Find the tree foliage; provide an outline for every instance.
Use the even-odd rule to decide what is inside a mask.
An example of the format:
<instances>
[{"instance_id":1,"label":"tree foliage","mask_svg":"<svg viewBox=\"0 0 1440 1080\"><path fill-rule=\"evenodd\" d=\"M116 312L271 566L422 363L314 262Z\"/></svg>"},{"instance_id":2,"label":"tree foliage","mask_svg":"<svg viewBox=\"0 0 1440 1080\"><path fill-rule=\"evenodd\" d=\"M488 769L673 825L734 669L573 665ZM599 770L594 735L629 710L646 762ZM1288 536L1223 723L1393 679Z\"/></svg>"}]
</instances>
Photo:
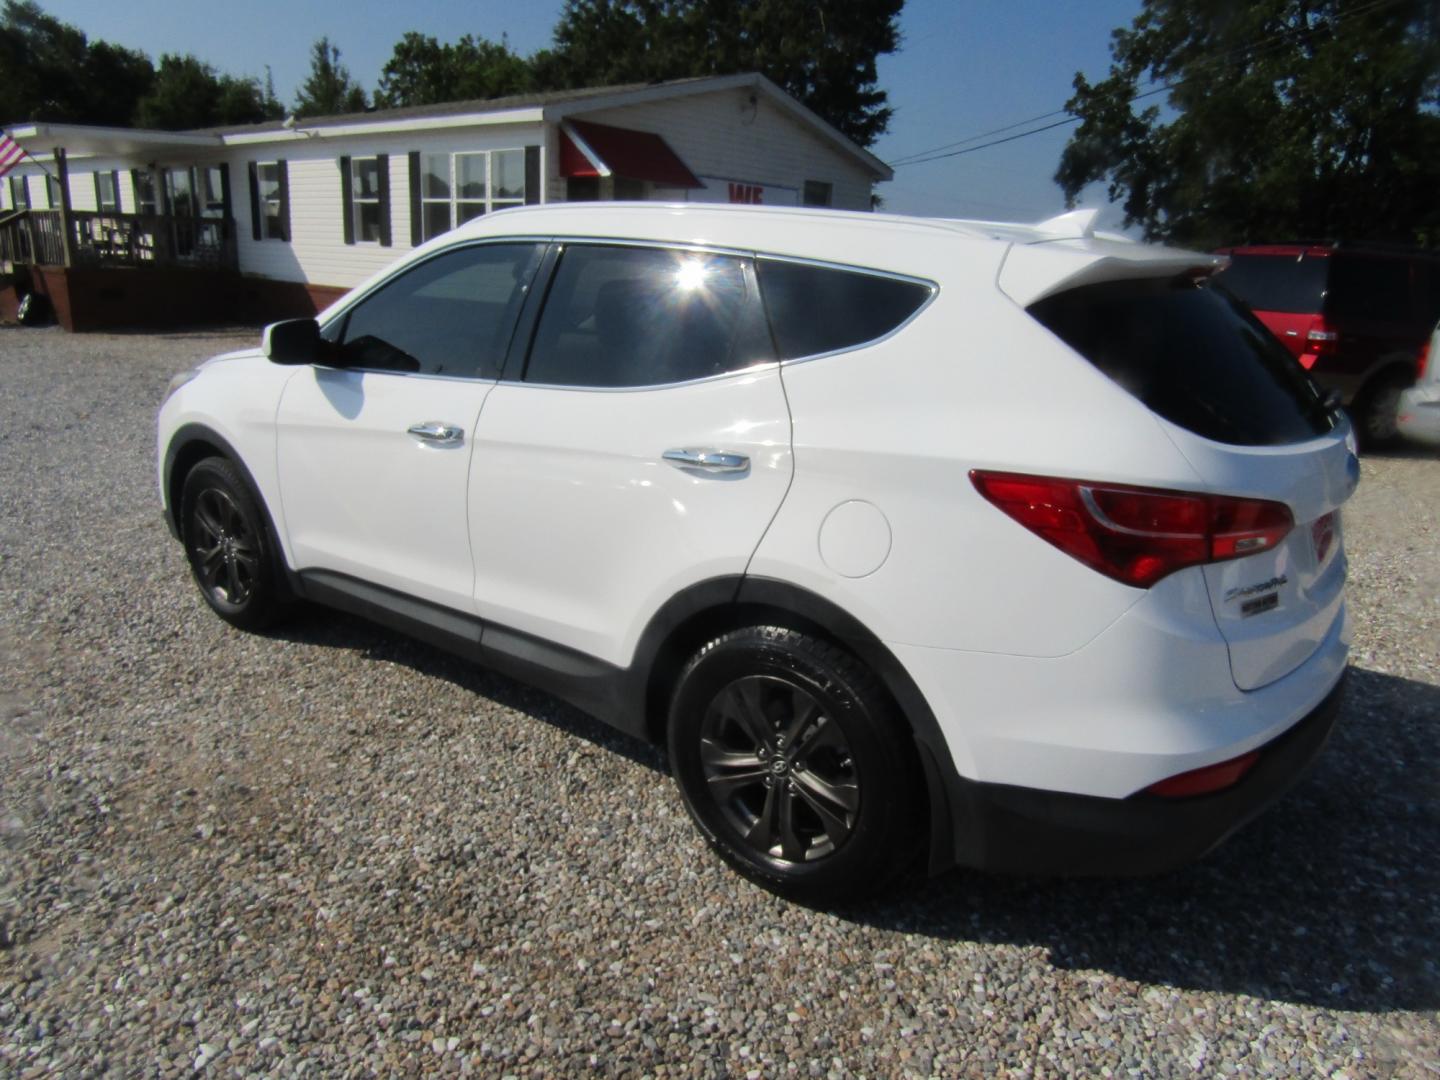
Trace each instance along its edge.
<instances>
[{"instance_id":1,"label":"tree foliage","mask_svg":"<svg viewBox=\"0 0 1440 1080\"><path fill-rule=\"evenodd\" d=\"M225 75L192 56L162 56L158 70L144 54L102 41L90 42L82 31L47 14L33 0L8 0L0 11L0 121L8 123L30 120L173 129L251 122L281 116L281 106L258 80Z\"/></svg>"},{"instance_id":2,"label":"tree foliage","mask_svg":"<svg viewBox=\"0 0 1440 1080\"><path fill-rule=\"evenodd\" d=\"M297 93L295 114L300 117L330 115L363 111L367 104L366 94L362 87L353 81L347 68L340 63L340 49L330 43L328 37L322 37L312 44L310 73Z\"/></svg>"},{"instance_id":3,"label":"tree foliage","mask_svg":"<svg viewBox=\"0 0 1440 1080\"><path fill-rule=\"evenodd\" d=\"M869 145L886 130L891 114L885 91L878 87L876 59L899 48L897 20L904 0L567 0L554 33L554 48L533 57L537 85L560 88L649 81L760 71L862 146Z\"/></svg>"},{"instance_id":4,"label":"tree foliage","mask_svg":"<svg viewBox=\"0 0 1440 1080\"><path fill-rule=\"evenodd\" d=\"M491 98L526 92L535 86L530 62L510 50L507 41L494 42L482 37L463 36L454 44L441 44L435 38L411 31L395 45L392 55L383 68L374 103L379 107L413 106L471 99Z\"/></svg>"},{"instance_id":5,"label":"tree foliage","mask_svg":"<svg viewBox=\"0 0 1440 1080\"><path fill-rule=\"evenodd\" d=\"M284 113L281 105L259 80L224 75L194 57L165 54L161 58L149 92L139 100L135 112L135 122L138 127L172 130L250 123L277 118Z\"/></svg>"},{"instance_id":6,"label":"tree foliage","mask_svg":"<svg viewBox=\"0 0 1440 1080\"><path fill-rule=\"evenodd\" d=\"M1070 202L1089 183L1105 181L1111 201L1123 201L1127 224L1140 224L1147 237L1202 247L1249 240L1333 237L1440 244L1440 2L1424 0L1147 0L1130 28L1114 31L1109 77L1092 84L1078 73L1067 109L1082 121L1062 155L1056 178ZM1137 100L1151 82L1170 88L1165 108Z\"/></svg>"}]
</instances>

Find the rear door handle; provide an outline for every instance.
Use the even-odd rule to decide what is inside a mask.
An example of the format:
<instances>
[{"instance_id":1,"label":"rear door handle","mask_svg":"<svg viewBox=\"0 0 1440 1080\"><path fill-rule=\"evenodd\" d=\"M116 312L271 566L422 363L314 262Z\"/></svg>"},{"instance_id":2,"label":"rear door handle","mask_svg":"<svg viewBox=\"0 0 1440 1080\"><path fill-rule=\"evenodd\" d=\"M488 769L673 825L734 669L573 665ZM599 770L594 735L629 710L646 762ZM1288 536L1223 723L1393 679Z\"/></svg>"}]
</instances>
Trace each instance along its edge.
<instances>
[{"instance_id":1,"label":"rear door handle","mask_svg":"<svg viewBox=\"0 0 1440 1080\"><path fill-rule=\"evenodd\" d=\"M407 429L407 433L423 443L436 446L457 445L463 442L464 430L459 427L435 421L416 423Z\"/></svg>"},{"instance_id":2,"label":"rear door handle","mask_svg":"<svg viewBox=\"0 0 1440 1080\"><path fill-rule=\"evenodd\" d=\"M729 473L745 472L749 467L749 459L746 455L722 450L686 448L676 448L664 451L662 456L665 461L682 468L697 468L712 472Z\"/></svg>"}]
</instances>

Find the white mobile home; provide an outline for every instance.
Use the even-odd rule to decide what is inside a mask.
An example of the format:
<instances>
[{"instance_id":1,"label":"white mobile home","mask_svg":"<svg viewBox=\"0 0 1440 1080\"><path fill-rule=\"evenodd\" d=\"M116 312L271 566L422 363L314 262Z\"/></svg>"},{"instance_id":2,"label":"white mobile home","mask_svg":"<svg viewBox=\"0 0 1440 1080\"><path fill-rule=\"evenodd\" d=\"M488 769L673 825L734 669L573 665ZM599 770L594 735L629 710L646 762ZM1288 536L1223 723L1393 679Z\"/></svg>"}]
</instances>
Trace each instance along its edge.
<instances>
[{"instance_id":1,"label":"white mobile home","mask_svg":"<svg viewBox=\"0 0 1440 1080\"><path fill-rule=\"evenodd\" d=\"M412 246L477 215L527 203L600 199L740 202L869 209L873 184L892 175L888 167L758 73L653 84L587 89L190 132L162 132L37 123L15 126L10 133L32 156L0 185L0 260L31 270L32 287L49 295L62 322L73 329L203 320L255 320L317 310Z\"/></svg>"}]
</instances>

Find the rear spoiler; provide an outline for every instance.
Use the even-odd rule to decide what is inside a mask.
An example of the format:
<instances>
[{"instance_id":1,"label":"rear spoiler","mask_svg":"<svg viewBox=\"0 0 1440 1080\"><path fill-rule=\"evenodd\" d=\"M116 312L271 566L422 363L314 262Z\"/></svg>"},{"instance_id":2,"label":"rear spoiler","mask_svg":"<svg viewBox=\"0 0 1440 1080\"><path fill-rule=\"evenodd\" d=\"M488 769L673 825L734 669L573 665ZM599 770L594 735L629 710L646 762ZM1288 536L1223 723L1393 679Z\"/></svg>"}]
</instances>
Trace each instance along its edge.
<instances>
[{"instance_id":1,"label":"rear spoiler","mask_svg":"<svg viewBox=\"0 0 1440 1080\"><path fill-rule=\"evenodd\" d=\"M1091 236L1070 238L1048 242L1010 245L1004 257L996 279L1000 290L1024 308L1048 296L1079 287L1108 281L1152 277L1170 277L1185 274L1198 277L1211 275L1229 262L1226 257L1161 246L1143 245Z\"/></svg>"}]
</instances>

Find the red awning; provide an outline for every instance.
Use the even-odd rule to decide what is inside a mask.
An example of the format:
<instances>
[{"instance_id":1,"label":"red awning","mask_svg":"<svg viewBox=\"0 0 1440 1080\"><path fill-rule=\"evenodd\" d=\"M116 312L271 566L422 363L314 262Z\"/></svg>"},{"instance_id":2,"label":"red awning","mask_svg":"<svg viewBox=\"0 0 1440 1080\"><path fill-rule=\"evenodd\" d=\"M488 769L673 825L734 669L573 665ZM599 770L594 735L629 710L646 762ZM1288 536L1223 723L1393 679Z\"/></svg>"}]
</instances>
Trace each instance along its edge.
<instances>
[{"instance_id":1,"label":"red awning","mask_svg":"<svg viewBox=\"0 0 1440 1080\"><path fill-rule=\"evenodd\" d=\"M564 177L590 177L603 175L599 162L614 176L635 180L649 181L666 187L701 188L701 183L658 134L570 119L560 133L560 174Z\"/></svg>"}]
</instances>

